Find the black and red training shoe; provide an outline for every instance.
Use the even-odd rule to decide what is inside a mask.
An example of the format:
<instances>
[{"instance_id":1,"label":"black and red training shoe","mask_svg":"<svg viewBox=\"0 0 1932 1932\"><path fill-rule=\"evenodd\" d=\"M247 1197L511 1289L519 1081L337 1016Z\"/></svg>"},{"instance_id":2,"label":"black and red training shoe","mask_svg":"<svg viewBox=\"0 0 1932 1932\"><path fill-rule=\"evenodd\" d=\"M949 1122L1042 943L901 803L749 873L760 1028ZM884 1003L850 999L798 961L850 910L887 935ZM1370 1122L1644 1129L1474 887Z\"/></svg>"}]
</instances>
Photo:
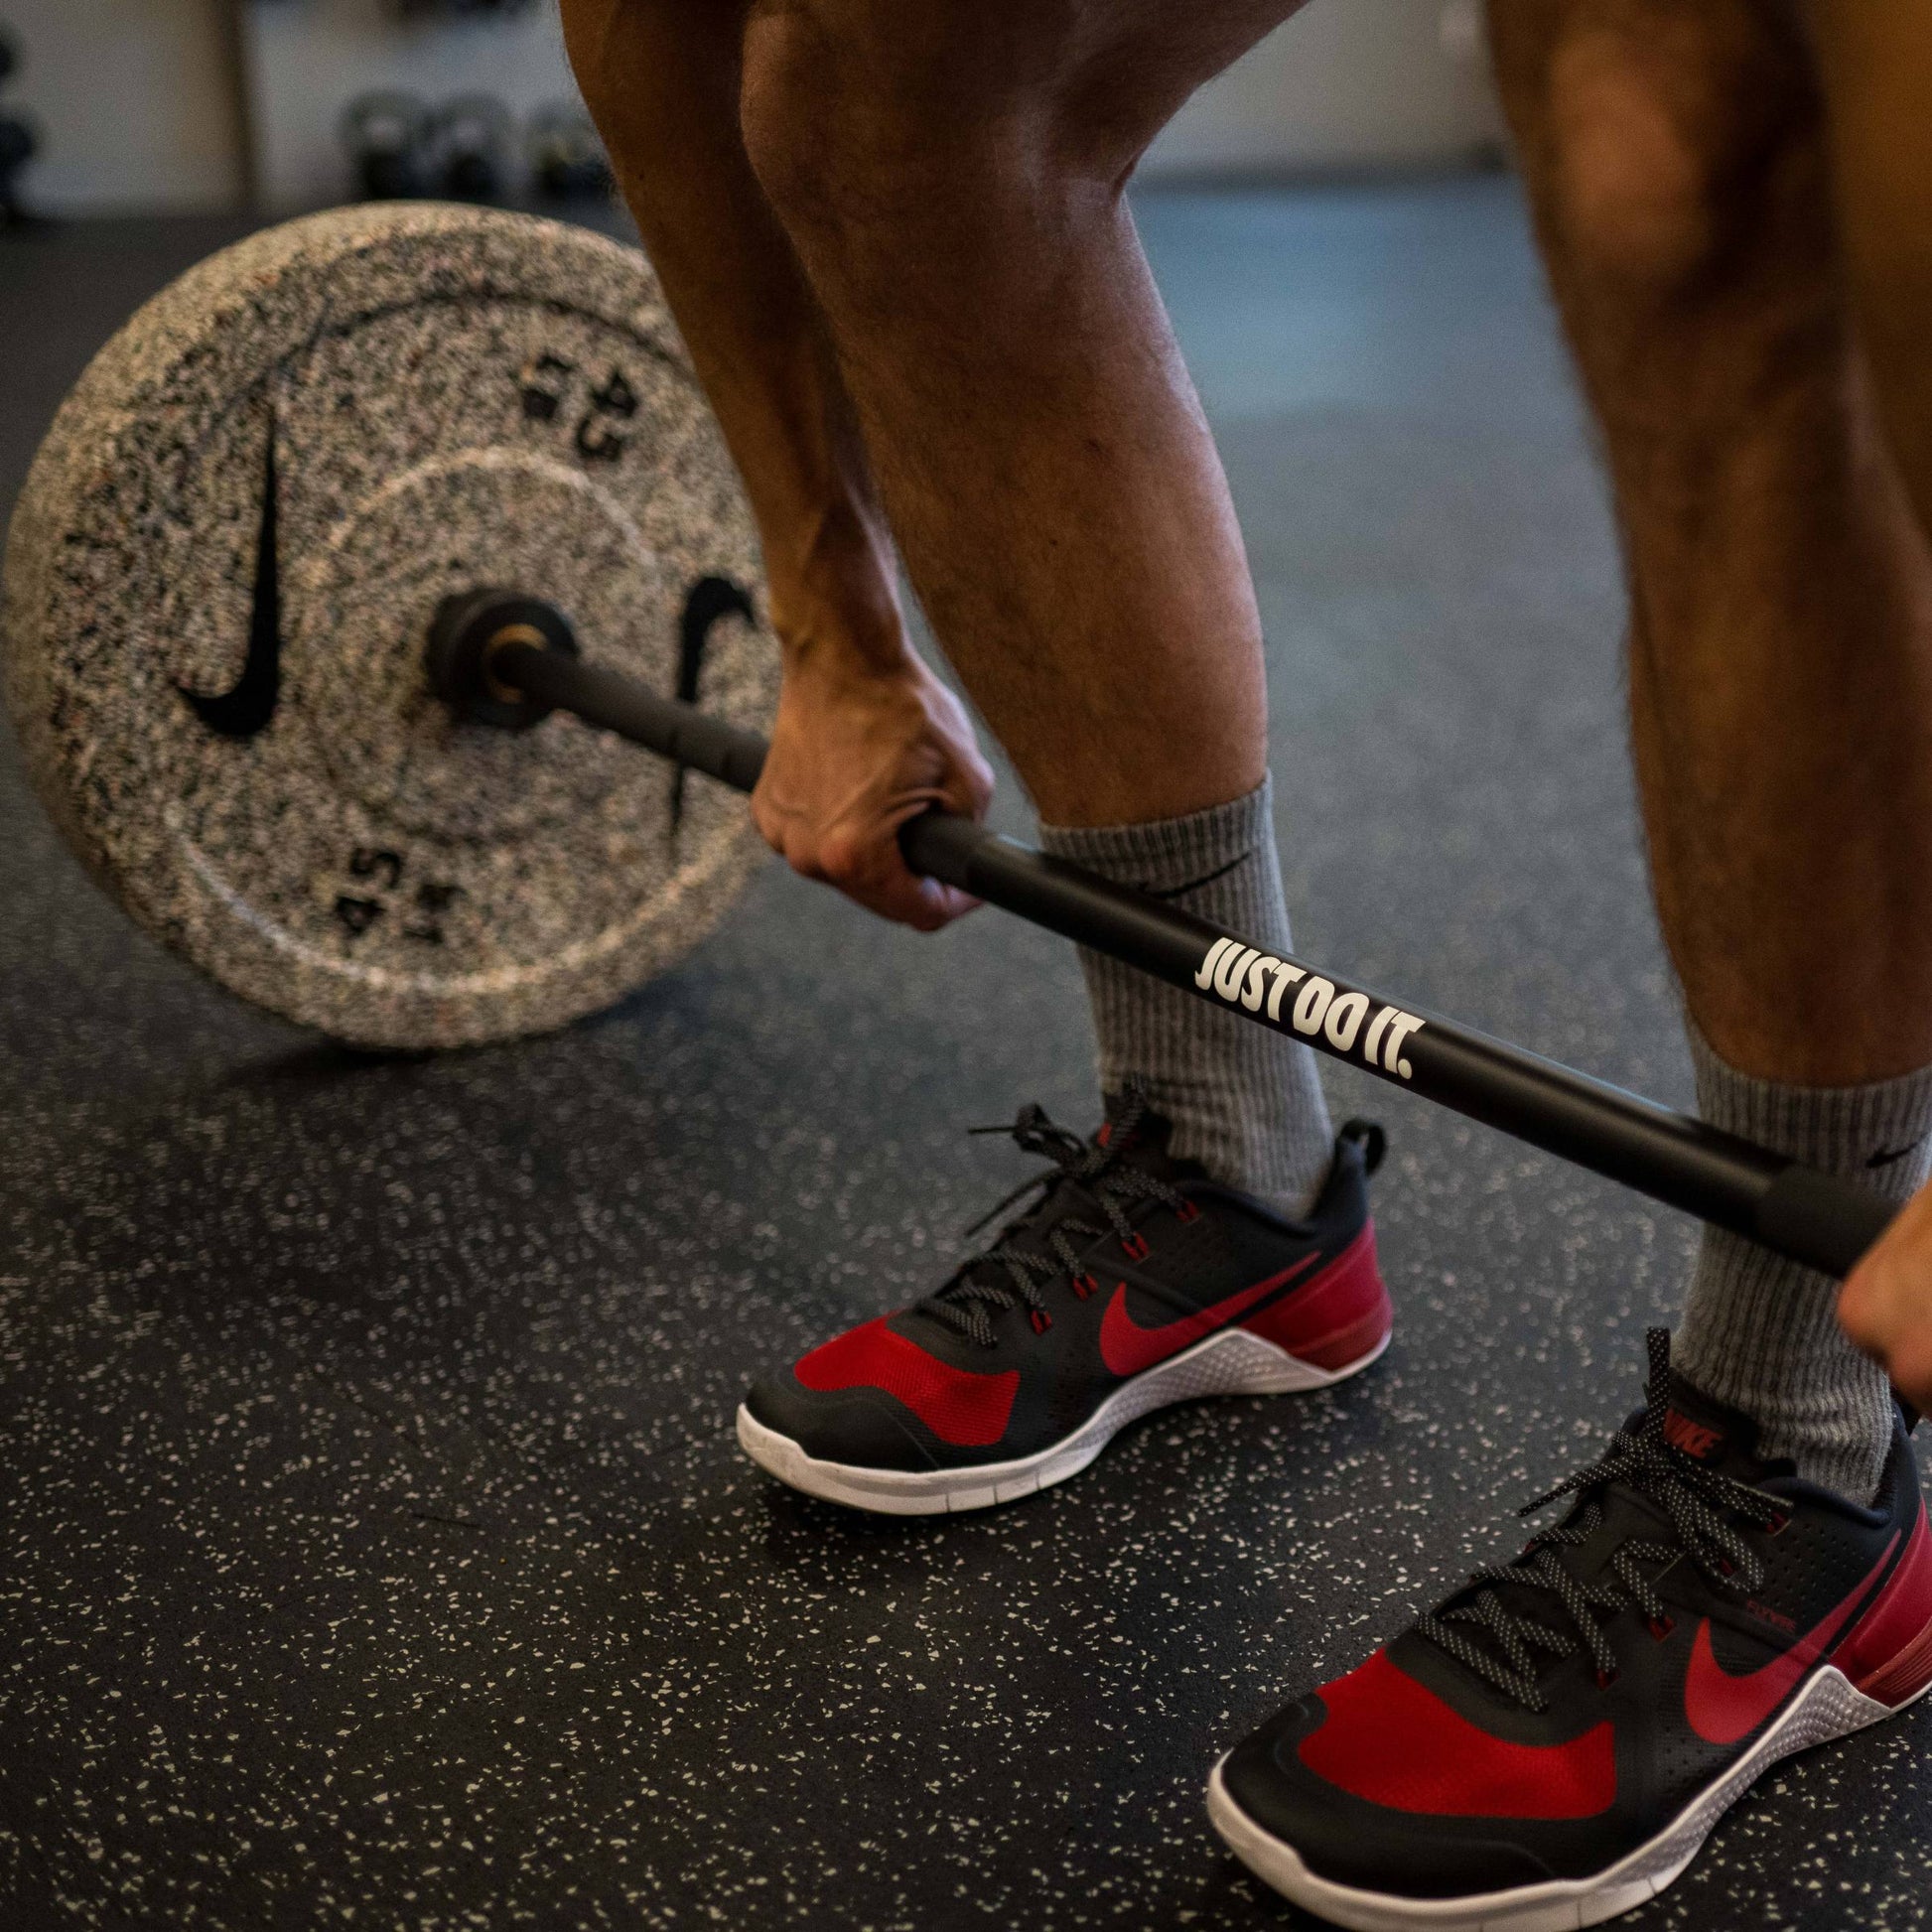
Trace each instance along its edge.
<instances>
[{"instance_id":1,"label":"black and red training shoe","mask_svg":"<svg viewBox=\"0 0 1932 1932\"><path fill-rule=\"evenodd\" d=\"M926 1301L844 1333L752 1388L738 1414L739 1442L759 1465L793 1487L839 1503L892 1514L932 1514L986 1507L1031 1493L1082 1470L1122 1427L1158 1407L1198 1397L1321 1389L1369 1365L1388 1343L1392 1311L1378 1268L1365 1181L1381 1158L1381 1129L1356 1121L1342 1128L1330 1176L1309 1217L1294 1221L1168 1154L1169 1124L1130 1094L1090 1143L1052 1124L1036 1106L1023 1111L1011 1132L1023 1149L1054 1165L994 1209L995 1216L1036 1188L1037 1199Z\"/></svg>"},{"instance_id":2,"label":"black and red training shoe","mask_svg":"<svg viewBox=\"0 0 1932 1932\"><path fill-rule=\"evenodd\" d=\"M1705 1399L1670 1371L1668 1334L1653 1330L1647 1408L1627 1423L1602 1458L1540 1500L1576 1499L1511 1562L1492 1567L1355 1671L1295 1704L1221 1760L1208 1786L1215 1828L1254 1873L1301 1906L1358 1932L1491 1928L1530 1932L1591 1925L1644 1903L1680 1875L1725 1809L1781 1758L1893 1716L1932 1687L1932 1544L1905 1417L1898 1418L1880 1496L1864 1510L1754 1454L1752 1423Z\"/></svg>"}]
</instances>

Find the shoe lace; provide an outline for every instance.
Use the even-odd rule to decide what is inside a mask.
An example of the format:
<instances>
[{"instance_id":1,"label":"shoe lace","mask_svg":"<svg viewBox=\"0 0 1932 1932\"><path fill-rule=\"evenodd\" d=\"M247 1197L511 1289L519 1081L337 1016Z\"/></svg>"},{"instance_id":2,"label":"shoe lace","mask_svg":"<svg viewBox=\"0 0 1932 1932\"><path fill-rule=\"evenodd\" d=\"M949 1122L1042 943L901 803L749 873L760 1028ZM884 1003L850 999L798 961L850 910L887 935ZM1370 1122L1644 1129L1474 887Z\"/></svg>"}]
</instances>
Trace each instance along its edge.
<instances>
[{"instance_id":1,"label":"shoe lace","mask_svg":"<svg viewBox=\"0 0 1932 1932\"><path fill-rule=\"evenodd\" d=\"M1525 1517L1568 1495L1586 1498L1573 1520L1548 1527L1536 1534L1516 1561L1477 1570L1458 1596L1477 1587L1473 1600L1420 1616L1417 1629L1511 1699L1538 1713L1548 1707L1538 1681L1540 1664L1587 1649L1601 1688L1616 1679L1618 1663L1602 1622L1632 1604L1659 1638L1674 1626L1655 1585L1667 1567L1687 1556L1717 1588L1743 1592L1759 1586L1764 1567L1728 1517L1765 1531L1782 1527L1787 1511L1777 1499L1700 1462L1666 1439L1664 1423L1669 1404L1669 1331L1658 1327L1647 1333L1649 1364L1645 1413L1634 1430L1620 1430L1602 1457L1521 1508ZM1671 1526L1672 1538L1629 1538L1618 1547L1594 1581L1585 1583L1574 1574L1559 1553L1587 1543L1604 1524L1601 1492L1612 1484L1636 1491L1662 1511ZM1555 1601L1558 1624L1508 1606L1499 1591L1512 1587Z\"/></svg>"},{"instance_id":2,"label":"shoe lace","mask_svg":"<svg viewBox=\"0 0 1932 1932\"><path fill-rule=\"evenodd\" d=\"M1037 1330L1051 1325L1040 1291L1061 1276L1092 1286L1072 1237L1099 1238L1111 1232L1126 1244L1136 1237L1130 1209L1150 1198L1184 1213L1189 1203L1175 1188L1146 1171L1123 1163L1123 1156L1148 1105L1144 1091L1131 1083L1092 1143L1055 1124L1036 1103L1022 1108L1013 1123L969 1129L972 1134L1008 1134L1025 1153L1048 1160L1050 1166L1025 1180L964 1231L969 1238L1023 1201L1027 1204L988 1247L965 1260L943 1286L920 1307L982 1346L997 1346L994 1315L1024 1306ZM1051 1196L1064 1187L1075 1187L1101 1218L1097 1221L1068 1212L1042 1232L1031 1225Z\"/></svg>"}]
</instances>

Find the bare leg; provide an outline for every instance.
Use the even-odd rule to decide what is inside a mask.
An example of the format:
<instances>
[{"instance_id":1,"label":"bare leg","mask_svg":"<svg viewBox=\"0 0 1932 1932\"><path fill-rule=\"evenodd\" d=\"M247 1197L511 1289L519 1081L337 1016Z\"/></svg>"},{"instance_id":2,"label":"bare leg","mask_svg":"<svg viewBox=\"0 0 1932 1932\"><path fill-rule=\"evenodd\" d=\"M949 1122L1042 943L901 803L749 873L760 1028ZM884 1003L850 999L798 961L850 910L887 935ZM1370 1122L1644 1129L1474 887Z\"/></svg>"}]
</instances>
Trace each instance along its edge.
<instances>
[{"instance_id":1,"label":"bare leg","mask_svg":"<svg viewBox=\"0 0 1932 1932\"><path fill-rule=\"evenodd\" d=\"M1259 623L1225 483L1121 199L1140 150L1192 88L1293 8L1294 0L1217 0L1179 13L1156 0L1007 0L906 9L877 0L565 0L573 57L747 479L762 524L787 666L771 754L753 806L767 837L796 868L913 924L935 924L959 907L904 872L893 831L926 801L981 807L987 779L956 713L904 644L865 456L876 459L893 522L940 635L1048 818L1048 844L1284 953L1291 945L1264 780L1267 737ZM1311 1055L1094 956L1084 955L1106 1091L1138 1083L1171 1125L1173 1152L1293 1213L1311 1202L1328 1169L1332 1141Z\"/></svg>"},{"instance_id":2,"label":"bare leg","mask_svg":"<svg viewBox=\"0 0 1932 1932\"><path fill-rule=\"evenodd\" d=\"M1660 915L1695 1021L1725 1061L1757 1076L1819 1087L1880 1079L1932 1061L1932 588L1923 539L1878 429L1848 314L1812 57L1797 26L1764 0L1711 0L1694 8L1635 0L1494 0L1499 69L1525 158L1551 275L1606 441L1631 581L1631 718Z\"/></svg>"},{"instance_id":3,"label":"bare leg","mask_svg":"<svg viewBox=\"0 0 1932 1932\"><path fill-rule=\"evenodd\" d=\"M1266 704L1257 611L1221 470L1121 197L1144 145L1192 89L1292 10L1294 0L1226 0L1176 9L1166 0L1010 0L907 8L888 0L759 0L747 40L745 119L750 152L826 312L910 573L945 645L1047 819L1071 826L1168 817L1230 800L1258 785L1266 766Z\"/></svg>"},{"instance_id":4,"label":"bare leg","mask_svg":"<svg viewBox=\"0 0 1932 1932\"><path fill-rule=\"evenodd\" d=\"M1932 532L1932 124L1925 111L1932 83L1932 27L1921 9L1868 7L1853 0L1813 0L1811 14L1819 54L1847 283L1891 451L1905 478L1922 527ZM1846 1283L1838 1311L1850 1334L1883 1364L1894 1383L1923 1409L1932 1410L1932 1194L1924 1188L1869 1258ZM1915 828L1893 821L1909 848Z\"/></svg>"},{"instance_id":5,"label":"bare leg","mask_svg":"<svg viewBox=\"0 0 1932 1932\"><path fill-rule=\"evenodd\" d=\"M1632 731L1659 910L1690 1008L1701 1109L1719 1124L1902 1195L1925 1174L1932 1124L1932 578L1924 539L1878 427L1862 349L1843 298L1844 271L1813 54L1795 17L1765 0L1492 0L1499 68L1526 164L1550 272L1607 447L1630 579ZM1830 1284L1735 1237L1707 1229L1678 1339L1678 1359L1697 1387L1756 1419L1769 1451L1862 1501L1875 1490L1891 1435L1884 1382L1836 1332Z\"/></svg>"},{"instance_id":6,"label":"bare leg","mask_svg":"<svg viewBox=\"0 0 1932 1932\"><path fill-rule=\"evenodd\" d=\"M1224 477L1122 198L1143 148L1191 90L1294 9L1288 0L756 0L746 44L745 127L749 152L824 311L907 567L945 647L1039 807L1047 849L1170 900L1278 954L1292 943L1267 793L1266 691L1258 612ZM1139 1084L1173 1128L1170 1150L1291 1214L1314 1204L1330 1167L1328 1120L1311 1056L1091 953L1082 953L1105 1092Z\"/></svg>"},{"instance_id":7,"label":"bare leg","mask_svg":"<svg viewBox=\"0 0 1932 1932\"><path fill-rule=\"evenodd\" d=\"M788 675L768 771L756 804L767 835L802 872L831 879L879 909L926 925L959 908L912 897L890 834L924 802L983 807L986 778L931 687L909 670L879 512L844 391L852 391L905 559L941 638L1045 816L1071 826L1158 819L1232 800L1256 788L1266 767L1266 703L1257 613L1223 477L1120 196L1139 152L1192 89L1295 8L1296 0L1226 0L1185 10L1081 0L905 9L875 0L741 5L739 0L565 0L571 55L746 477L763 528Z\"/></svg>"}]
</instances>

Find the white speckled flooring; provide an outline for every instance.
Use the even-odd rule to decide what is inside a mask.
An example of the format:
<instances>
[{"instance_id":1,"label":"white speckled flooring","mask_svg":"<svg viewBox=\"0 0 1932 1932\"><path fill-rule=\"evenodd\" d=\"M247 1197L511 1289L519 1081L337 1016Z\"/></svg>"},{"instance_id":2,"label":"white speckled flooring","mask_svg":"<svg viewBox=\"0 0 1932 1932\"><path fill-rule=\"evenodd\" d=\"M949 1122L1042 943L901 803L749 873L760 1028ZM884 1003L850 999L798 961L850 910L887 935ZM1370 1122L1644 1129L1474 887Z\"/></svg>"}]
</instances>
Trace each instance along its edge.
<instances>
[{"instance_id":1,"label":"white speckled flooring","mask_svg":"<svg viewBox=\"0 0 1932 1932\"><path fill-rule=\"evenodd\" d=\"M1206 1831L1199 1791L1214 1752L1277 1700L1345 1665L1500 1538L1504 1510L1573 1463L1636 1396L1642 1324L1671 1311L1693 1239L1687 1223L1413 1101L1336 1081L1342 1108L1374 1103L1395 1144L1378 1201L1399 1330L1383 1367L1327 1396L1194 1408L1136 1428L1085 1477L1003 1513L939 1524L860 1521L776 1489L739 1456L728 1428L744 1372L931 1284L967 1222L1016 1175L1011 1150L958 1133L1035 1097L1072 1120L1091 1110L1078 977L1067 948L990 913L934 941L889 932L772 868L696 959L605 1019L533 1044L439 1060L358 1060L233 1006L138 937L83 882L32 805L9 744L0 762L0 1922L10 1926L1237 1927L1283 1923ZM1689 1089L1642 879L1620 732L1615 566L1602 502L1508 184L1148 197L1142 218L1222 436L1270 621L1281 830L1304 951L1666 1099ZM1906 1928L1932 1917L1932 1711L1777 1772L1638 1928ZM0 491L11 492L63 387L128 309L234 226L101 223L0 242Z\"/></svg>"}]
</instances>

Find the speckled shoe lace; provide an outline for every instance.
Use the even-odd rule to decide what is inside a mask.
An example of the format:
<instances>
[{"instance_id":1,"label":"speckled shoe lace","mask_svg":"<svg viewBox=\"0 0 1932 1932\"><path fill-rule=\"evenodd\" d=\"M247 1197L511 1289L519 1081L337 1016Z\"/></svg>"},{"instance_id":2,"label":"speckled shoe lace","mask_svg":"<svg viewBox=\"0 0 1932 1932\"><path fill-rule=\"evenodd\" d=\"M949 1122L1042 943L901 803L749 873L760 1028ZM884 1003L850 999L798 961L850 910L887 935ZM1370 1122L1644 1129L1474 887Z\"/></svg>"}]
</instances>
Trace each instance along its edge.
<instances>
[{"instance_id":1,"label":"speckled shoe lace","mask_svg":"<svg viewBox=\"0 0 1932 1932\"><path fill-rule=\"evenodd\" d=\"M1024 1306L1037 1331L1051 1324L1040 1290L1063 1275L1077 1286L1086 1279L1072 1236L1096 1239L1111 1231L1131 1250L1137 1238L1129 1210L1140 1201L1155 1199L1186 1217L1195 1210L1172 1185L1122 1160L1148 1107L1144 1094L1131 1086L1091 1143L1054 1124L1036 1103L1023 1108L1012 1125L970 1129L973 1134L1006 1133L1027 1153L1047 1159L1052 1165L1017 1187L965 1231L970 1236L1034 1193L1037 1197L983 1251L971 1257L920 1308L984 1347L997 1346L994 1314ZM1042 1233L1033 1225L1059 1189L1072 1187L1102 1215L1105 1225L1073 1214L1062 1215Z\"/></svg>"},{"instance_id":2,"label":"speckled shoe lace","mask_svg":"<svg viewBox=\"0 0 1932 1932\"><path fill-rule=\"evenodd\" d=\"M1617 1677L1618 1661L1601 1623L1632 1603L1644 1615L1654 1635L1668 1634L1672 1619L1652 1585L1663 1569L1686 1554L1716 1587L1742 1594L1760 1584L1764 1567L1725 1517L1765 1530L1781 1527L1786 1511L1776 1499L1701 1463L1667 1440L1663 1429L1670 1398L1670 1339L1668 1329L1648 1330L1649 1373L1644 1416L1634 1431L1619 1431L1603 1457L1522 1508L1525 1516L1571 1494L1586 1499L1575 1521L1539 1531L1516 1562L1478 1570L1457 1596L1480 1586L1474 1601L1420 1616L1417 1629L1507 1696L1538 1713L1548 1707L1538 1682L1538 1650L1559 1659L1587 1647L1601 1686ZM1632 1538L1620 1544L1595 1582L1580 1582L1559 1552L1587 1543L1605 1523L1600 1493L1613 1484L1637 1492L1665 1514L1674 1533L1672 1540ZM1499 1588L1534 1591L1561 1613L1562 1627L1505 1605Z\"/></svg>"}]
</instances>

